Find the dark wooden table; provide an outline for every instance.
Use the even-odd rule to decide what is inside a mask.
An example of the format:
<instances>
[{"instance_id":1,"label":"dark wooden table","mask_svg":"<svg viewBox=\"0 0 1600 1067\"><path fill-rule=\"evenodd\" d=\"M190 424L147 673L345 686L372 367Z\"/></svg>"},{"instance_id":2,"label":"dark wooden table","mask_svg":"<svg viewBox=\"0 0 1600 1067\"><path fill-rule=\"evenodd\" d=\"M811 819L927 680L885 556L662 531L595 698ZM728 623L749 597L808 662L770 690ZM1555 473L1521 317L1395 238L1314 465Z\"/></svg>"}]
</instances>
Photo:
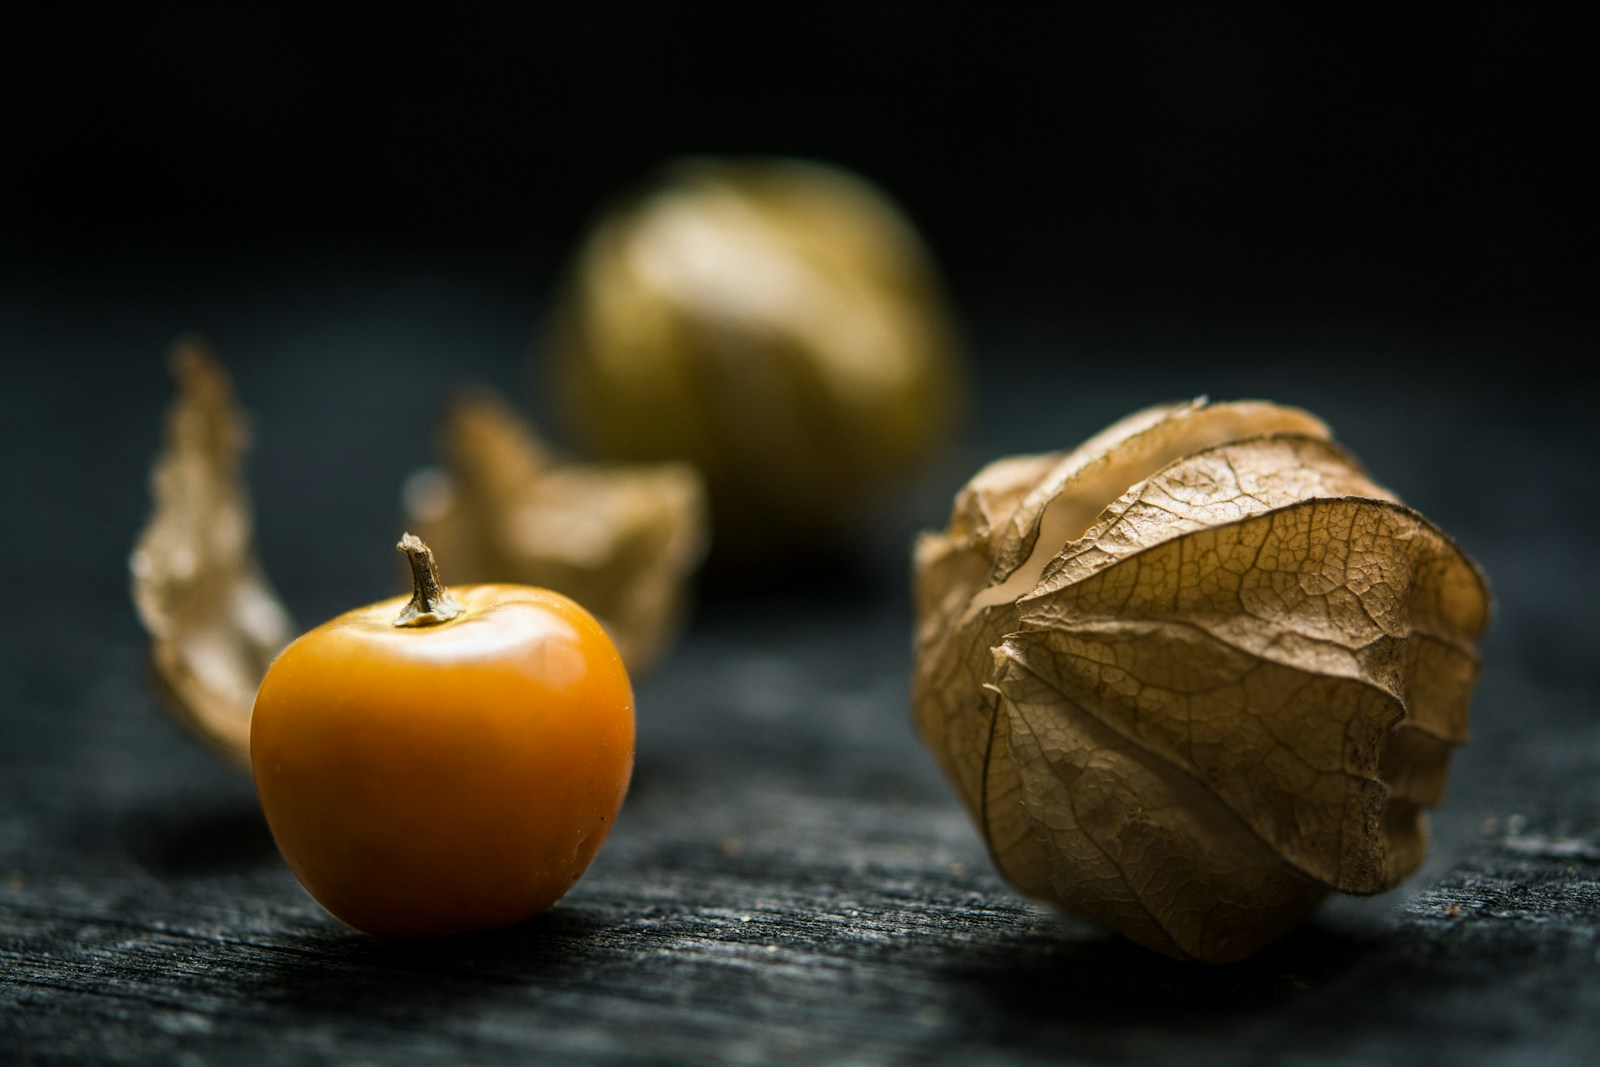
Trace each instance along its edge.
<instances>
[{"instance_id":1,"label":"dark wooden table","mask_svg":"<svg viewBox=\"0 0 1600 1067\"><path fill-rule=\"evenodd\" d=\"M346 930L303 894L264 833L249 785L190 742L159 711L146 685L124 557L147 508L145 478L169 390L162 353L180 330L209 331L254 416L258 447L251 467L266 563L299 619L308 623L391 592L398 485L426 460L442 389L476 378L527 400L529 343L543 307L531 280L473 265L257 258L250 261L45 263L0 274L0 360L4 364L6 608L0 622L0 1063L1042 1062L1600 1064L1600 618L1593 524L1600 516L1594 393L1536 341L1320 323L1164 326L997 314L972 320L976 403L969 446L926 489L875 520L844 557L778 580L709 581L678 654L640 687L637 777L618 827L590 874L556 909L516 929L431 943L383 943ZM1197 393L1274 397L1319 411L1383 481L1461 540L1493 577L1498 603L1469 747L1458 758L1428 864L1408 885L1380 899L1335 901L1301 932L1243 964L1219 968L1174 963L1025 901L1003 884L908 722L907 539L917 526L941 522L948 495L981 460L1009 451L1068 446L1134 406Z\"/></svg>"}]
</instances>

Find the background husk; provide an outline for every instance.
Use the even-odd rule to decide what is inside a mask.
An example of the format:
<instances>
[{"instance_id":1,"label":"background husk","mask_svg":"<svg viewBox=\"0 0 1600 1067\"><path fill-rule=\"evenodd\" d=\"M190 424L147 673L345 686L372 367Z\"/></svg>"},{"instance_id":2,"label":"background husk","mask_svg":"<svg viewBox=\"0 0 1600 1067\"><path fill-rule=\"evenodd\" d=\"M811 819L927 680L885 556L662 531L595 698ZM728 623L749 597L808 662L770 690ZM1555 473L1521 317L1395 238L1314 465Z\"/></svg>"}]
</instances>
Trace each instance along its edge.
<instances>
[{"instance_id":1,"label":"background husk","mask_svg":"<svg viewBox=\"0 0 1600 1067\"><path fill-rule=\"evenodd\" d=\"M440 433L444 467L413 480L406 494L406 523L447 563L451 582L507 581L554 589L580 602L603 623L631 672L639 673L658 663L680 631L693 574L708 548L708 518L704 486L695 468L683 463L617 464L577 463L554 452L508 404L484 389L464 391L449 408Z\"/></svg>"},{"instance_id":2,"label":"background husk","mask_svg":"<svg viewBox=\"0 0 1600 1067\"><path fill-rule=\"evenodd\" d=\"M690 158L667 167L644 191L606 211L585 239L555 307L549 349L556 387L576 440L588 454L617 462L680 460L693 464L705 477L716 535L712 558L747 563L776 559L843 536L882 490L916 471L949 442L962 394L958 339L928 249L891 199L858 176L832 166L799 160Z\"/></svg>"}]
</instances>

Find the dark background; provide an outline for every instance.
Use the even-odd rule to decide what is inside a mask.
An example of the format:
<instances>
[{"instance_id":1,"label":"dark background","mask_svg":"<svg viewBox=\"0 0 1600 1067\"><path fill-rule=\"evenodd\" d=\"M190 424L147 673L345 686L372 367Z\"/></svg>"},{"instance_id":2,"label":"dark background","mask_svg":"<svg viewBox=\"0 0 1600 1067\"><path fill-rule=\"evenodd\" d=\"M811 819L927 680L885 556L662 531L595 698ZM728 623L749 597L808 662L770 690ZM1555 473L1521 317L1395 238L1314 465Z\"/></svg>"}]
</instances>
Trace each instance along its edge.
<instances>
[{"instance_id":1,"label":"dark background","mask_svg":"<svg viewBox=\"0 0 1600 1067\"><path fill-rule=\"evenodd\" d=\"M550 280L600 203L683 152L796 154L834 160L878 180L922 223L964 301L1025 304L1042 314L1334 314L1572 332L1587 308L1595 114L1591 97L1595 15L1588 5L1453 4L1448 14L1313 11L1299 5L1041 6L979 15L905 5L816 4L720 14L535 4L384 17L246 4L208 11L122 7L8 26L0 109L0 231L14 250L48 258L95 252L337 248L495 260Z\"/></svg>"},{"instance_id":2,"label":"dark background","mask_svg":"<svg viewBox=\"0 0 1600 1067\"><path fill-rule=\"evenodd\" d=\"M238 4L208 11L139 7L9 16L0 30L0 477L6 610L0 612L0 1060L7 1063L708 1062L1591 1064L1600 1041L1600 560L1592 270L1595 16L1576 8L1466 5L1432 16L1187 5L959 16L917 6L790 6L725 17L570 8L350 15ZM585 881L547 915L509 931L422 945L379 944L342 928L298 889L261 825L251 788L178 731L151 696L127 588L127 553L148 510L147 474L171 391L162 356L179 332L204 330L231 371L255 431L249 471L265 568L303 625L393 592L400 483L434 456L432 432L449 389L479 379L548 416L535 356L550 293L593 213L668 157L688 152L798 154L860 170L906 206L939 257L968 340L970 420L955 450L825 564L701 581L684 641L658 673L639 679L639 764L619 826ZM1459 540L1487 571L1497 599L1468 747L1457 757L1426 867L1379 900L1335 901L1302 931L1242 964L1220 969L1175 964L1021 899L1003 883L907 719L909 537L944 520L950 495L985 459L1072 445L1130 409L1196 394L1267 397L1317 411L1385 484Z\"/></svg>"}]
</instances>

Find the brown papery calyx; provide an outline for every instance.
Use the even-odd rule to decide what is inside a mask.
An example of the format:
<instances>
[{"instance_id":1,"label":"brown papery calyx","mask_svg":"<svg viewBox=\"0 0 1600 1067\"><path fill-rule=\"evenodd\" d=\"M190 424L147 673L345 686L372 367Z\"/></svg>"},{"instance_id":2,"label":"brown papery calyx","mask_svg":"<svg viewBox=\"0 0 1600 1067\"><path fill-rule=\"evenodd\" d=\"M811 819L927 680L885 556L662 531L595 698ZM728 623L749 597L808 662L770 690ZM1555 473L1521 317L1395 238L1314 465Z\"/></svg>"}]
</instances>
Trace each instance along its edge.
<instances>
[{"instance_id":1,"label":"brown papery calyx","mask_svg":"<svg viewBox=\"0 0 1600 1067\"><path fill-rule=\"evenodd\" d=\"M1139 411L1070 452L1005 458L987 466L957 495L947 530L924 535L916 547L917 655L911 696L917 724L977 824L1002 872L1018 887L1169 955L1218 962L1245 957L1302 922L1330 890L1367 895L1393 887L1419 867L1428 846L1425 810L1441 802L1450 752L1467 739L1467 715L1479 668L1475 642L1489 619L1488 587L1476 566L1447 536L1376 483L1313 415L1263 402L1209 404L1202 400Z\"/></svg>"},{"instance_id":2,"label":"brown papery calyx","mask_svg":"<svg viewBox=\"0 0 1600 1067\"><path fill-rule=\"evenodd\" d=\"M147 638L151 676L165 705L182 725L244 771L249 767L249 728L253 698L269 664L295 634L292 622L262 568L255 549L253 513L243 467L249 437L246 419L235 399L229 375L204 342L190 336L174 345L170 361L178 392L168 410L163 446L150 471L153 508L129 558L132 597Z\"/></svg>"}]
</instances>

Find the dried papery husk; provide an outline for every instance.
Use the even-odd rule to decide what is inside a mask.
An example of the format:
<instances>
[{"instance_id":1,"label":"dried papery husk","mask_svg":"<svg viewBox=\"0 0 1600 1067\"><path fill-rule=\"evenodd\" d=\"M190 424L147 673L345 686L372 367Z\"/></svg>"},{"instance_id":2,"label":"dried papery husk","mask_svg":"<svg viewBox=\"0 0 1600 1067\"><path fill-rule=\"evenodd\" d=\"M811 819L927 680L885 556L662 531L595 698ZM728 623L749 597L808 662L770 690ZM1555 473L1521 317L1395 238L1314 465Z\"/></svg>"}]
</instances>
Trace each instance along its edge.
<instances>
[{"instance_id":1,"label":"dried papery husk","mask_svg":"<svg viewBox=\"0 0 1600 1067\"><path fill-rule=\"evenodd\" d=\"M1393 887L1418 868L1428 847L1425 810L1441 801L1450 752L1466 740L1470 698L1479 670L1475 641L1487 623L1490 597L1480 571L1450 539L1372 480L1313 415L1256 401L1213 405L1197 401L1136 412L1069 453L1008 458L987 466L957 496L947 531L923 536L916 548L917 654L912 697L916 721L1007 876L1020 888L1174 956L1217 962L1239 959L1295 927L1330 890L1367 895Z\"/></svg>"},{"instance_id":2,"label":"dried papery husk","mask_svg":"<svg viewBox=\"0 0 1600 1067\"><path fill-rule=\"evenodd\" d=\"M680 629L695 569L707 547L707 510L701 478L691 466L681 463L619 465L574 463L556 454L510 406L483 389L463 392L448 410L441 433L445 465L413 479L406 494L407 523L448 562L451 582L507 581L543 586L577 599L604 624L631 671L644 671L659 661Z\"/></svg>"},{"instance_id":3,"label":"dried papery husk","mask_svg":"<svg viewBox=\"0 0 1600 1067\"><path fill-rule=\"evenodd\" d=\"M680 459L693 463L706 478L716 529L715 557L749 563L817 547L850 531L876 496L929 461L948 442L958 415L961 373L956 334L928 250L907 220L883 192L840 168L797 160L700 158L669 166L643 193L607 211L584 242L554 313L550 348L556 383L577 440L590 454L623 463Z\"/></svg>"},{"instance_id":4,"label":"dried papery husk","mask_svg":"<svg viewBox=\"0 0 1600 1067\"><path fill-rule=\"evenodd\" d=\"M248 443L247 422L235 402L228 375L203 343L190 337L175 344L170 360L179 391L167 415L164 445L152 468L153 511L130 556L133 600L149 640L149 658L155 683L179 721L241 769L249 769L249 721L255 693L268 665L294 634L291 620L262 571L254 550L252 508L241 470Z\"/></svg>"}]
</instances>

